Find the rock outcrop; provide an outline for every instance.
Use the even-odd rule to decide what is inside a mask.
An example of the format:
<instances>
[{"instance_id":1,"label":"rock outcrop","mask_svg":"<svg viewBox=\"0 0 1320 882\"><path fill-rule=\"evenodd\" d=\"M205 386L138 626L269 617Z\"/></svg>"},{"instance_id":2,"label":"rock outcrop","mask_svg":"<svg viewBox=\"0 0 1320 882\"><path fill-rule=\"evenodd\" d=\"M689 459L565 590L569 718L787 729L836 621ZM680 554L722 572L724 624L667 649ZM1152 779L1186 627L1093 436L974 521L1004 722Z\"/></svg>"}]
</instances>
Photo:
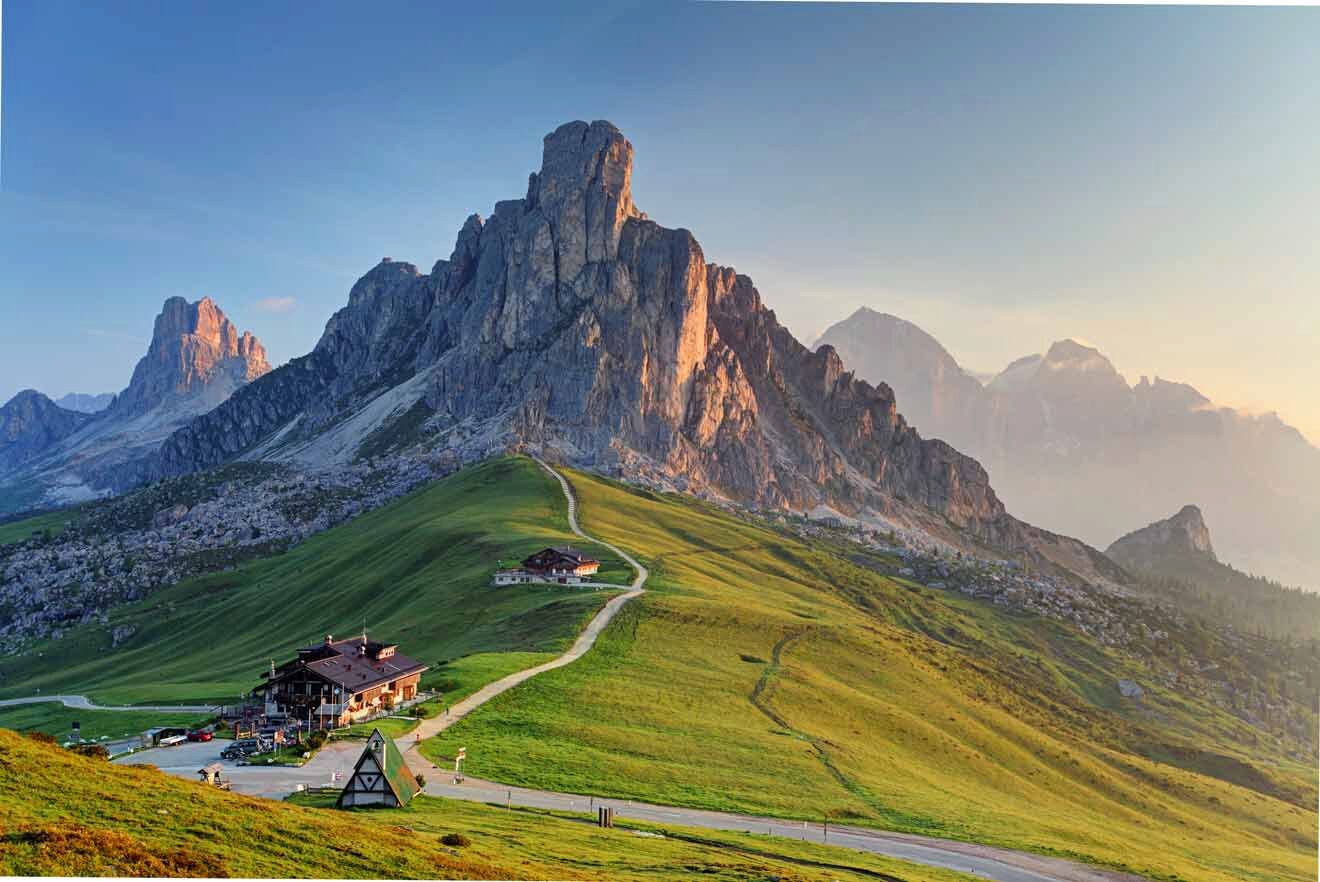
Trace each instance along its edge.
<instances>
[{"instance_id":1,"label":"rock outcrop","mask_svg":"<svg viewBox=\"0 0 1320 882\"><path fill-rule=\"evenodd\" d=\"M968 374L936 339L916 325L895 316L861 307L846 319L829 327L813 345L830 345L859 376L872 381L890 383L901 402L904 416L926 436L941 438L974 457L991 448L990 437L994 429L991 399L980 381Z\"/></svg>"},{"instance_id":2,"label":"rock outcrop","mask_svg":"<svg viewBox=\"0 0 1320 882\"><path fill-rule=\"evenodd\" d=\"M137 365L128 386L98 413L86 414L60 408L40 393L23 392L3 410L0 444L0 512L87 499L134 486L149 476L145 463L173 431L227 399L238 388L270 371L264 348L251 333L240 332L209 297L193 303L177 297L167 299L156 319L149 349Z\"/></svg>"},{"instance_id":3,"label":"rock outcrop","mask_svg":"<svg viewBox=\"0 0 1320 882\"><path fill-rule=\"evenodd\" d=\"M1212 561L1217 561L1211 542L1209 531L1199 508L1194 505L1187 505L1171 517L1154 523L1125 535L1110 545L1105 554L1122 564L1136 564L1140 566L1156 558L1170 555L1187 556L1200 556Z\"/></svg>"},{"instance_id":4,"label":"rock outcrop","mask_svg":"<svg viewBox=\"0 0 1320 882\"><path fill-rule=\"evenodd\" d=\"M108 410L110 418L133 418L159 407L205 411L227 398L237 388L270 371L264 348L250 332L241 333L208 296L192 304L181 297L171 297L165 301L155 321L152 339L147 352L138 363L127 388L115 397Z\"/></svg>"},{"instance_id":5,"label":"rock outcrop","mask_svg":"<svg viewBox=\"0 0 1320 882\"><path fill-rule=\"evenodd\" d=\"M636 208L631 197L632 145L608 122L573 122L545 137L541 168L530 176L525 197L498 203L488 220L474 214L464 223L450 256L425 273L411 264L385 259L354 285L347 305L332 317L313 352L255 381L169 439L154 464L153 476L178 475L236 458L282 460L310 465L352 459L366 436L388 432L402 414L424 408L429 443L470 454L530 446L579 464L627 475L657 475L685 489L762 505L808 509L823 503L847 513L873 513L947 534L960 532L1000 546L1027 546L1044 535L1008 516L979 464L943 442L924 439L900 416L891 389L855 378L831 347L809 351L779 324L748 277L708 261L690 231L659 226ZM1077 561L1105 560L1058 536Z\"/></svg>"},{"instance_id":6,"label":"rock outcrop","mask_svg":"<svg viewBox=\"0 0 1320 882\"><path fill-rule=\"evenodd\" d=\"M40 392L29 389L20 392L0 408L0 472L13 470L39 455L56 443L72 434L91 419L87 415L60 407Z\"/></svg>"}]
</instances>

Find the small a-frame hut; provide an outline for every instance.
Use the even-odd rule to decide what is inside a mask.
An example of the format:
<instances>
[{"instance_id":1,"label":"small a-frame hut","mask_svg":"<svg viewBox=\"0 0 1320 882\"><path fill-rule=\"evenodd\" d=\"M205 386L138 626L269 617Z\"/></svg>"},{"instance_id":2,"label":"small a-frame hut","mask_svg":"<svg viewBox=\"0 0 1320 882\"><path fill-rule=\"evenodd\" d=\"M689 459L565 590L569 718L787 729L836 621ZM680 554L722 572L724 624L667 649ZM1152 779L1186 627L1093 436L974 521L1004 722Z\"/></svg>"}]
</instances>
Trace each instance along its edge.
<instances>
[{"instance_id":1,"label":"small a-frame hut","mask_svg":"<svg viewBox=\"0 0 1320 882\"><path fill-rule=\"evenodd\" d=\"M400 807L408 804L421 788L396 745L376 728L369 739L337 803L337 807L372 806Z\"/></svg>"}]
</instances>

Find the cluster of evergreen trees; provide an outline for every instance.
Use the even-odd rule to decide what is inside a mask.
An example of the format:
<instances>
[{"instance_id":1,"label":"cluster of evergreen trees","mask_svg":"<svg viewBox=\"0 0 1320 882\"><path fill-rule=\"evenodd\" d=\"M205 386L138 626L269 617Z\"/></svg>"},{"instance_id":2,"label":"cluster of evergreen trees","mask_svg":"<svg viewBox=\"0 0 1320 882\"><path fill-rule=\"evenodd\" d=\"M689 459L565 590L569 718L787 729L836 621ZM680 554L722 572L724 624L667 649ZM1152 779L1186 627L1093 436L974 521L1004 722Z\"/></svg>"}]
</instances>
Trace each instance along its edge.
<instances>
[{"instance_id":1,"label":"cluster of evergreen trees","mask_svg":"<svg viewBox=\"0 0 1320 882\"><path fill-rule=\"evenodd\" d=\"M1271 580L1246 574L1226 565L1216 564L1217 572L1201 571L1190 577L1147 572L1139 575L1143 585L1150 593L1174 603L1185 612L1230 625L1241 632L1287 642L1315 642L1320 635L1320 594L1297 588L1289 588Z\"/></svg>"}]
</instances>

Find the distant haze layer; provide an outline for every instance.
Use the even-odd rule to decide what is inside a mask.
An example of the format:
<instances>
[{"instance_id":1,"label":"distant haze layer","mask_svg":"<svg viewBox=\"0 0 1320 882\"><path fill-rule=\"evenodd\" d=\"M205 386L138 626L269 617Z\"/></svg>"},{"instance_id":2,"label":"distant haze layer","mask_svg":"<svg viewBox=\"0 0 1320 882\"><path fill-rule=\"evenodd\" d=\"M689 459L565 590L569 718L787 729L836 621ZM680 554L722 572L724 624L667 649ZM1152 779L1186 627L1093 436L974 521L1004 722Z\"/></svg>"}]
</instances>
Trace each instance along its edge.
<instances>
[{"instance_id":1,"label":"distant haze layer","mask_svg":"<svg viewBox=\"0 0 1320 882\"><path fill-rule=\"evenodd\" d=\"M889 314L863 309L829 328L817 343L835 346L846 366L868 380L890 384L903 415L925 435L942 438L985 464L1008 509L1029 520L1103 548L1123 534L1193 504L1201 507L1226 564L1290 584L1320 588L1320 547L1320 452L1292 427L1273 416L1246 416L1231 408L1221 408L1191 385L1146 377L1130 385L1101 351L1075 339L1056 340L1044 353L1018 357L985 384L969 375L936 339L914 324Z\"/></svg>"}]
</instances>

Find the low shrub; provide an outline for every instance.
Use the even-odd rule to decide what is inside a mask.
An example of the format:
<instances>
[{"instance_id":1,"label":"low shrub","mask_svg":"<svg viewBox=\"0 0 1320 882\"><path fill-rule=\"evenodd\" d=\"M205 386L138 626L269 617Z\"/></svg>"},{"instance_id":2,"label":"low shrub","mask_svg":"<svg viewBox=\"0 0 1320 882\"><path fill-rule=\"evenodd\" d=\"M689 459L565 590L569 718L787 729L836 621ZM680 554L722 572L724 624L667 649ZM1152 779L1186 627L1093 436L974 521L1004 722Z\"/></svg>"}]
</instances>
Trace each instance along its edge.
<instances>
[{"instance_id":1,"label":"low shrub","mask_svg":"<svg viewBox=\"0 0 1320 882\"><path fill-rule=\"evenodd\" d=\"M465 847L471 845L471 840L463 834L455 833L449 833L444 835L441 839L442 844L453 847Z\"/></svg>"},{"instance_id":2,"label":"low shrub","mask_svg":"<svg viewBox=\"0 0 1320 882\"><path fill-rule=\"evenodd\" d=\"M110 760L110 752L104 745L98 744L87 743L75 745L72 749L75 753L95 759L106 760Z\"/></svg>"}]
</instances>

